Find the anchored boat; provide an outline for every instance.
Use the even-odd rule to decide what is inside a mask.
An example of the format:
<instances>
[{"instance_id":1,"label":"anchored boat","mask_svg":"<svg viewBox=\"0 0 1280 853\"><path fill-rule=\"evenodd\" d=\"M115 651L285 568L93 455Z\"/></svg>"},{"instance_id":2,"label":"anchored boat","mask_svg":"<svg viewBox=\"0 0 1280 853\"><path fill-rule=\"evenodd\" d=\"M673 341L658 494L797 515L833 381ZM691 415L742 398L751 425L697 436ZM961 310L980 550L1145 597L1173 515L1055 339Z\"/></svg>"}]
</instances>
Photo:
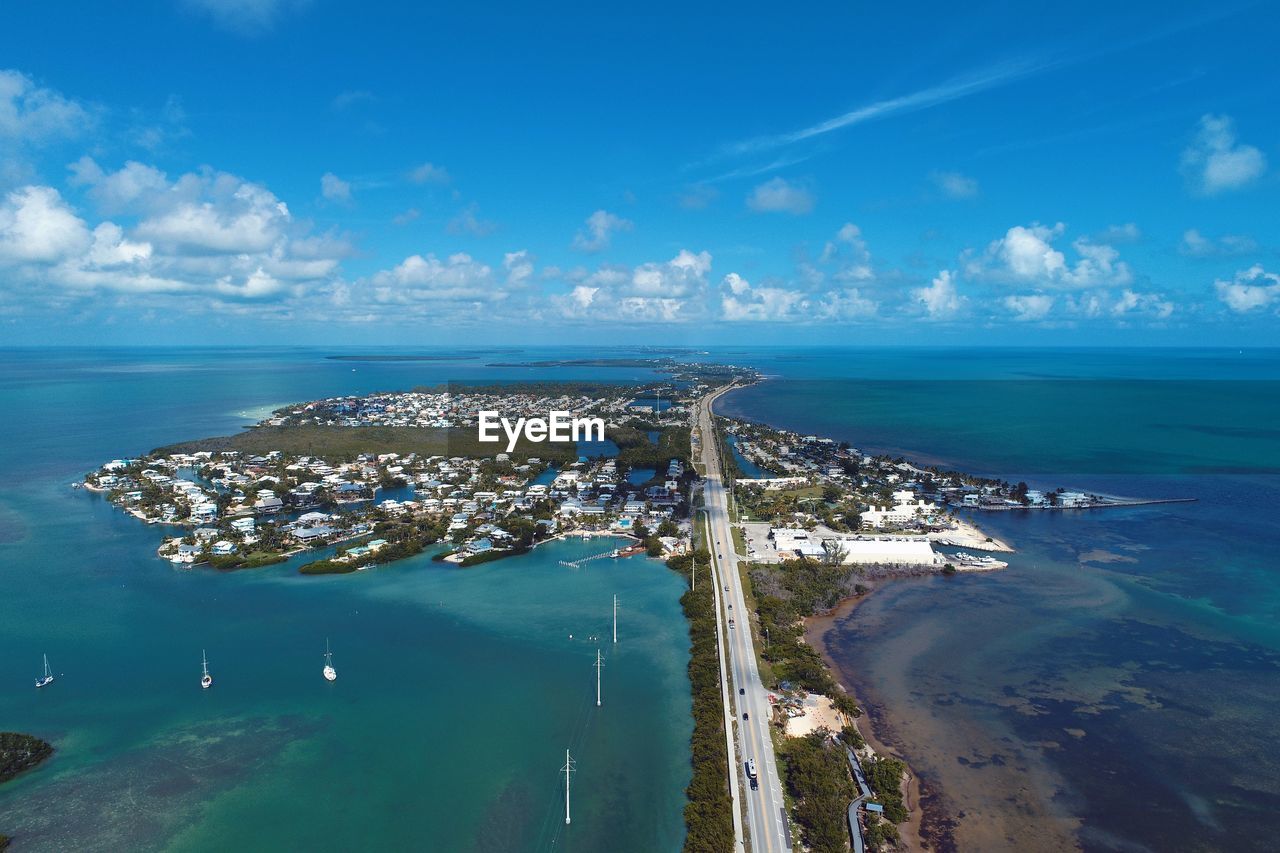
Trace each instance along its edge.
<instances>
[{"instance_id":1,"label":"anchored boat","mask_svg":"<svg viewBox=\"0 0 1280 853\"><path fill-rule=\"evenodd\" d=\"M332 664L332 654L329 647L329 642L327 638L326 642L325 665L323 669L323 675L326 680L331 682L336 681L337 676L336 671Z\"/></svg>"},{"instance_id":2,"label":"anchored boat","mask_svg":"<svg viewBox=\"0 0 1280 853\"><path fill-rule=\"evenodd\" d=\"M43 659L43 677L37 679L35 683L36 688L42 688L50 684L54 681L54 677L51 672L46 654Z\"/></svg>"}]
</instances>

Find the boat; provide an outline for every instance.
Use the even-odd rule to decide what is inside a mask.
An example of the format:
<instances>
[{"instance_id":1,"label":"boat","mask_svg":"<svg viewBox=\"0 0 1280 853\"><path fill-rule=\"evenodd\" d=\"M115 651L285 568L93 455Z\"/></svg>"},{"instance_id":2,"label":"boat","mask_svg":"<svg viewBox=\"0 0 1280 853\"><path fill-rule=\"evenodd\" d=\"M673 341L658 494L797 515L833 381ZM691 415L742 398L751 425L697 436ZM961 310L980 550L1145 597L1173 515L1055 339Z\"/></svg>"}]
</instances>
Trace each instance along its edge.
<instances>
[{"instance_id":1,"label":"boat","mask_svg":"<svg viewBox=\"0 0 1280 853\"><path fill-rule=\"evenodd\" d=\"M46 654L43 658L43 677L36 680L35 684L36 688L42 688L50 684L54 681L54 677L51 672Z\"/></svg>"},{"instance_id":2,"label":"boat","mask_svg":"<svg viewBox=\"0 0 1280 853\"><path fill-rule=\"evenodd\" d=\"M202 689L207 689L212 686L213 680L208 670L207 657L203 649L202 651L202 662L203 672L201 680L201 685Z\"/></svg>"},{"instance_id":3,"label":"boat","mask_svg":"<svg viewBox=\"0 0 1280 853\"><path fill-rule=\"evenodd\" d=\"M332 654L329 648L329 640L326 640L325 665L323 669L323 675L326 680L331 682L336 681L337 676L336 671L332 664Z\"/></svg>"}]
</instances>

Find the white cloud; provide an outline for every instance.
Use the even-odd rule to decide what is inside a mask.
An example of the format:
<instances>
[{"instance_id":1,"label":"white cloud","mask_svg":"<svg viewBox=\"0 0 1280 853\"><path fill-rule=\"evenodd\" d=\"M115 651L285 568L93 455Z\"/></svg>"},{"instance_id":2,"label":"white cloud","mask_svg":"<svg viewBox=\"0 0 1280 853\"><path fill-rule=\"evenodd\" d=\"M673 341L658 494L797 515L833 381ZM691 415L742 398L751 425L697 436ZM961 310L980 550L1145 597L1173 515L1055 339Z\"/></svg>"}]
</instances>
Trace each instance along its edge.
<instances>
[{"instance_id":1,"label":"white cloud","mask_svg":"<svg viewBox=\"0 0 1280 853\"><path fill-rule=\"evenodd\" d=\"M688 187L679 197L679 203L682 208L693 210L699 210L707 208L719 197L719 189L705 182Z\"/></svg>"},{"instance_id":2,"label":"white cloud","mask_svg":"<svg viewBox=\"0 0 1280 853\"><path fill-rule=\"evenodd\" d=\"M1002 303L1007 310L1014 314L1014 319L1020 321L1034 321L1044 319L1048 314L1054 303L1053 297L1045 294L1024 294L1007 296L1003 298Z\"/></svg>"},{"instance_id":3,"label":"white cloud","mask_svg":"<svg viewBox=\"0 0 1280 853\"><path fill-rule=\"evenodd\" d=\"M941 171L933 173L932 178L936 186L946 195L954 199L967 199L976 197L979 192L979 187L976 179L954 171Z\"/></svg>"},{"instance_id":4,"label":"white cloud","mask_svg":"<svg viewBox=\"0 0 1280 853\"><path fill-rule=\"evenodd\" d=\"M746 202L748 208L755 212L782 212L798 215L810 213L815 205L812 193L804 187L791 183L780 177L776 177L755 187L748 196Z\"/></svg>"},{"instance_id":5,"label":"white cloud","mask_svg":"<svg viewBox=\"0 0 1280 853\"><path fill-rule=\"evenodd\" d=\"M352 199L351 184L330 172L326 172L321 178L321 195L327 200L340 203L349 203Z\"/></svg>"},{"instance_id":6,"label":"white cloud","mask_svg":"<svg viewBox=\"0 0 1280 853\"><path fill-rule=\"evenodd\" d=\"M94 123L93 114L83 106L53 90L39 86L28 76L16 70L0 70L0 141L8 140L22 145L35 145L54 139L75 137L87 129Z\"/></svg>"},{"instance_id":7,"label":"white cloud","mask_svg":"<svg viewBox=\"0 0 1280 853\"><path fill-rule=\"evenodd\" d=\"M602 209L594 211L585 221L584 227L575 234L572 247L583 252L594 253L609 247L614 233L633 230L633 223L608 211Z\"/></svg>"},{"instance_id":8,"label":"white cloud","mask_svg":"<svg viewBox=\"0 0 1280 853\"><path fill-rule=\"evenodd\" d=\"M448 184L452 178L445 168L430 162L426 162L410 170L408 177L411 181L418 184Z\"/></svg>"},{"instance_id":9,"label":"white cloud","mask_svg":"<svg viewBox=\"0 0 1280 853\"><path fill-rule=\"evenodd\" d=\"M311 234L306 226L294 221L284 203L265 188L229 174L207 169L170 181L162 172L144 164L130 163L116 172L108 172L86 157L72 166L72 185L82 186L99 207L123 215L121 221L101 221L91 228L52 187L33 186L12 192L0 206L0 263L12 269L7 278L45 289L47 298L55 301L58 292L112 291L123 295L144 293L193 298L188 307L233 309L235 302L275 300L278 304L332 281L349 247L341 236Z\"/></svg>"},{"instance_id":10,"label":"white cloud","mask_svg":"<svg viewBox=\"0 0 1280 853\"><path fill-rule=\"evenodd\" d=\"M1062 222L1050 227L1034 223L1029 226L1014 226L1007 231L1005 236L990 243L982 255L976 256L971 252L966 253L965 272L971 279L1062 289L1077 289L1098 286L1122 286L1132 282L1132 274L1127 264L1119 259L1119 253L1111 246L1079 238L1071 244L1078 257L1074 263L1069 263L1065 254L1052 245L1066 232Z\"/></svg>"},{"instance_id":11,"label":"white cloud","mask_svg":"<svg viewBox=\"0 0 1280 853\"><path fill-rule=\"evenodd\" d=\"M393 217L392 222L397 225L406 225L420 218L421 212L416 208L410 208Z\"/></svg>"},{"instance_id":12,"label":"white cloud","mask_svg":"<svg viewBox=\"0 0 1280 853\"><path fill-rule=\"evenodd\" d=\"M805 323L836 322L847 322L870 318L876 314L878 307L876 302L862 294L857 288L835 289L823 292L773 285L754 287L738 273L730 273L721 280L720 313L723 320L730 322Z\"/></svg>"},{"instance_id":13,"label":"white cloud","mask_svg":"<svg viewBox=\"0 0 1280 853\"><path fill-rule=\"evenodd\" d=\"M91 157L85 156L68 167L72 174L70 180L71 185L87 187L89 196L95 200L101 210L111 213L133 210L141 199L153 200L163 195L170 187L165 173L154 167L134 161L129 161L118 172L106 173Z\"/></svg>"},{"instance_id":14,"label":"white cloud","mask_svg":"<svg viewBox=\"0 0 1280 853\"><path fill-rule=\"evenodd\" d=\"M567 277L572 285L568 293L552 295L551 303L565 318L644 322L680 323L696 319L702 315L708 275L713 264L710 253L683 250L667 262L647 262L632 268L619 265L603 265L594 271L574 270Z\"/></svg>"},{"instance_id":15,"label":"white cloud","mask_svg":"<svg viewBox=\"0 0 1280 853\"><path fill-rule=\"evenodd\" d=\"M206 14L221 28L244 35L259 35L271 30L281 18L308 5L311 0L185 0L187 5Z\"/></svg>"},{"instance_id":16,"label":"white cloud","mask_svg":"<svg viewBox=\"0 0 1280 853\"><path fill-rule=\"evenodd\" d=\"M934 278L929 286L913 289L911 295L914 301L923 306L928 316L933 319L944 320L953 318L960 312L967 299L958 294L955 284L953 271L943 270Z\"/></svg>"},{"instance_id":17,"label":"white cloud","mask_svg":"<svg viewBox=\"0 0 1280 853\"><path fill-rule=\"evenodd\" d=\"M457 253L441 261L434 254L409 256L394 268L378 272L363 282L370 286L375 299L380 303L419 304L478 301L502 298L504 294L496 285L492 268L464 253Z\"/></svg>"},{"instance_id":18,"label":"white cloud","mask_svg":"<svg viewBox=\"0 0 1280 853\"><path fill-rule=\"evenodd\" d=\"M1196 191L1208 195L1241 188L1253 182L1265 172L1267 167L1265 155L1255 147L1237 142L1233 122L1229 117L1206 114L1201 118L1196 138L1182 154L1182 170Z\"/></svg>"},{"instance_id":19,"label":"white cloud","mask_svg":"<svg viewBox=\"0 0 1280 853\"><path fill-rule=\"evenodd\" d=\"M1109 226L1097 236L1096 241L1111 244L1121 244L1138 242L1142 236L1141 229L1133 222Z\"/></svg>"},{"instance_id":20,"label":"white cloud","mask_svg":"<svg viewBox=\"0 0 1280 853\"><path fill-rule=\"evenodd\" d=\"M463 208L446 226L448 233L458 235L469 235L477 237L484 237L494 232L498 225L494 222L480 217L478 204L472 202Z\"/></svg>"},{"instance_id":21,"label":"white cloud","mask_svg":"<svg viewBox=\"0 0 1280 853\"><path fill-rule=\"evenodd\" d=\"M1144 314L1159 320L1168 319L1174 313L1174 305L1160 294L1148 293L1144 294L1125 289L1112 305L1110 311L1113 316L1119 318L1132 315Z\"/></svg>"},{"instance_id":22,"label":"white cloud","mask_svg":"<svg viewBox=\"0 0 1280 853\"><path fill-rule=\"evenodd\" d=\"M1214 284L1218 297L1234 313L1248 313L1280 304L1280 274L1268 272L1260 265L1255 265L1246 270L1238 271L1231 281L1216 280Z\"/></svg>"},{"instance_id":23,"label":"white cloud","mask_svg":"<svg viewBox=\"0 0 1280 853\"><path fill-rule=\"evenodd\" d=\"M0 204L0 266L34 263L54 263L87 250L92 244L92 237L84 221L77 216L53 188L39 186L28 186L10 192Z\"/></svg>"},{"instance_id":24,"label":"white cloud","mask_svg":"<svg viewBox=\"0 0 1280 853\"><path fill-rule=\"evenodd\" d=\"M1248 254L1257 250L1257 242L1247 235L1224 235L1217 239L1204 236L1197 229L1188 229L1183 235L1179 250L1182 254L1194 257L1229 256Z\"/></svg>"},{"instance_id":25,"label":"white cloud","mask_svg":"<svg viewBox=\"0 0 1280 853\"><path fill-rule=\"evenodd\" d=\"M532 279L534 272L534 266L533 259L529 252L524 250L513 252L504 253L503 266L507 273L507 285L511 287L522 287Z\"/></svg>"},{"instance_id":26,"label":"white cloud","mask_svg":"<svg viewBox=\"0 0 1280 853\"><path fill-rule=\"evenodd\" d=\"M826 243L819 258L819 263L824 264L836 263L838 267L831 277L838 281L867 281L875 277L871 264L871 254L859 227L852 223L845 223L838 231L833 239ZM822 273L817 270L805 270L816 284L821 282Z\"/></svg>"}]
</instances>

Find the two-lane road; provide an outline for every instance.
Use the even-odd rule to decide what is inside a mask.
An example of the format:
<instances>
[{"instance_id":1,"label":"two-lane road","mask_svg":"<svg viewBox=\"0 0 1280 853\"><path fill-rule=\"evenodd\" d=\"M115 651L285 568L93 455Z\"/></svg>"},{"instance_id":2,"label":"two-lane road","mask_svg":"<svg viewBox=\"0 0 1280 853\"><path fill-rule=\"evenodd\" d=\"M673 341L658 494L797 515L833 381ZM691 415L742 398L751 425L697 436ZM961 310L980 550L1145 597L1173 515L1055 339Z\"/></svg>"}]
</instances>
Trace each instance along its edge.
<instances>
[{"instance_id":1,"label":"two-lane road","mask_svg":"<svg viewBox=\"0 0 1280 853\"><path fill-rule=\"evenodd\" d=\"M753 646L751 620L739 575L728 513L728 497L723 483L718 441L711 411L713 400L721 391L703 398L697 414L705 476L704 500L711 539L713 570L723 598L727 617L734 620L736 626L727 631L730 666L736 705L739 760L735 775L744 787L750 848L758 852L782 853L791 849L780 778L769 728L770 710L767 693L760 679ZM744 764L754 758L759 787L752 790Z\"/></svg>"}]
</instances>

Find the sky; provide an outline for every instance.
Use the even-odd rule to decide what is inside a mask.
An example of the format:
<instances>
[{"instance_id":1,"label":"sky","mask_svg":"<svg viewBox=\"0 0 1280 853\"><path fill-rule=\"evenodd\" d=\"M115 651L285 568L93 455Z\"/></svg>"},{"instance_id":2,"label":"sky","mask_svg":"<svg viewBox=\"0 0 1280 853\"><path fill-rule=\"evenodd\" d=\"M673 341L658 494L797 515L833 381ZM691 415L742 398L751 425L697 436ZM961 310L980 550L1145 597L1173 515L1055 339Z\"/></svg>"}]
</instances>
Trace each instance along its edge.
<instances>
[{"instance_id":1,"label":"sky","mask_svg":"<svg viewBox=\"0 0 1280 853\"><path fill-rule=\"evenodd\" d=\"M1264 3L1079 3L1068 6L831 3L792 7L652 2L622 9L584 3L401 4L324 0L138 0L123 4L9 3L0 29L0 344L158 344L443 345L509 343L655 344L1280 345L1280 7Z\"/></svg>"}]
</instances>

